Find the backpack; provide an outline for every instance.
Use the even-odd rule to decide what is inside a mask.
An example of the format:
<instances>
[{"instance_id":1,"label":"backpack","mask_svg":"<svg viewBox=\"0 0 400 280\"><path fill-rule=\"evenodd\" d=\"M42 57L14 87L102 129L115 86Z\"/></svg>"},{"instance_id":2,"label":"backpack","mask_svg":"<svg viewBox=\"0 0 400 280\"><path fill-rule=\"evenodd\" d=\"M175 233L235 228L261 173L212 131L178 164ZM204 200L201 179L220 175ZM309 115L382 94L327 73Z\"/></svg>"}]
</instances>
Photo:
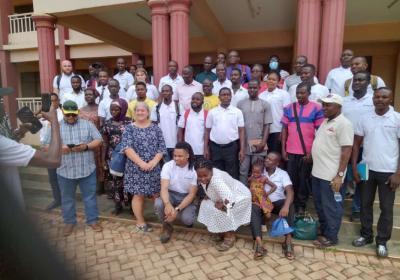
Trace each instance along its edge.
<instances>
[{"instance_id":1,"label":"backpack","mask_svg":"<svg viewBox=\"0 0 400 280\"><path fill-rule=\"evenodd\" d=\"M57 75L56 83L57 85L57 89L60 90L60 84L62 76L61 75Z\"/></svg>"},{"instance_id":2,"label":"backpack","mask_svg":"<svg viewBox=\"0 0 400 280\"><path fill-rule=\"evenodd\" d=\"M185 132L188 116L189 118L190 109L189 109L184 112L184 123L183 134L184 136ZM204 128L206 124L207 114L208 116L208 111L203 109L204 117Z\"/></svg>"},{"instance_id":3,"label":"backpack","mask_svg":"<svg viewBox=\"0 0 400 280\"><path fill-rule=\"evenodd\" d=\"M156 107L157 123L157 124L160 123L160 113L159 111L161 106L163 102L164 101L162 101L158 103ZM179 104L177 102L171 101L174 102L175 106L176 114L177 114L176 119L176 123L177 125L180 117L180 115Z\"/></svg>"},{"instance_id":4,"label":"backpack","mask_svg":"<svg viewBox=\"0 0 400 280\"><path fill-rule=\"evenodd\" d=\"M371 79L370 84L371 86L374 91L377 89L378 85L377 86L378 78L376 75L371 75ZM349 90L351 82L352 82L352 78L351 78L345 81L345 83L344 88L345 86L345 96L349 96L350 94Z\"/></svg>"}]
</instances>

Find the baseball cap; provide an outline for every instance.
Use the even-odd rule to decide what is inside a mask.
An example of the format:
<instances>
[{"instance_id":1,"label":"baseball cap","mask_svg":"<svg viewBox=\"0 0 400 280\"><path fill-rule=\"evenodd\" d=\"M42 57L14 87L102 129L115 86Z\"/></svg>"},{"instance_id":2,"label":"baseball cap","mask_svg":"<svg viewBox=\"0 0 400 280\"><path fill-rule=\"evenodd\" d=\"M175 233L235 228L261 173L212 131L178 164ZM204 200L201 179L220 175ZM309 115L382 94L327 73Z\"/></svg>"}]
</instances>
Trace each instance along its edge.
<instances>
[{"instance_id":1,"label":"baseball cap","mask_svg":"<svg viewBox=\"0 0 400 280\"><path fill-rule=\"evenodd\" d=\"M334 93L330 93L329 95L325 97L318 100L319 102L328 103L335 103L341 105L343 104L343 98L339 95Z\"/></svg>"},{"instance_id":2,"label":"baseball cap","mask_svg":"<svg viewBox=\"0 0 400 280\"><path fill-rule=\"evenodd\" d=\"M13 92L14 94L14 88L10 87L5 87L7 88L0 87L0 96L4 96L11 95Z\"/></svg>"},{"instance_id":3,"label":"baseball cap","mask_svg":"<svg viewBox=\"0 0 400 280\"><path fill-rule=\"evenodd\" d=\"M71 100L68 100L64 102L62 106L64 115L65 114L74 114L78 115L79 113L78 107L76 102L75 102Z\"/></svg>"}]
</instances>

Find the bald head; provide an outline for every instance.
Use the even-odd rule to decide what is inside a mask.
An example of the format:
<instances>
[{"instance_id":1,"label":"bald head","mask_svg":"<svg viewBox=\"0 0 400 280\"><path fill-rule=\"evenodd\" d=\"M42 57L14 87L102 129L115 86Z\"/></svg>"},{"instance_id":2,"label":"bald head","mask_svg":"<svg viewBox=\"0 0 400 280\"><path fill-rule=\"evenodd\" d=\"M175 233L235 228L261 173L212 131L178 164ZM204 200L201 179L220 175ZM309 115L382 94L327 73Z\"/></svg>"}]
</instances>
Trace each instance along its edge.
<instances>
[{"instance_id":1,"label":"bald head","mask_svg":"<svg viewBox=\"0 0 400 280\"><path fill-rule=\"evenodd\" d=\"M72 62L69 60L65 60L61 61L61 70L64 74L69 75L71 74L73 70L72 67Z\"/></svg>"}]
</instances>

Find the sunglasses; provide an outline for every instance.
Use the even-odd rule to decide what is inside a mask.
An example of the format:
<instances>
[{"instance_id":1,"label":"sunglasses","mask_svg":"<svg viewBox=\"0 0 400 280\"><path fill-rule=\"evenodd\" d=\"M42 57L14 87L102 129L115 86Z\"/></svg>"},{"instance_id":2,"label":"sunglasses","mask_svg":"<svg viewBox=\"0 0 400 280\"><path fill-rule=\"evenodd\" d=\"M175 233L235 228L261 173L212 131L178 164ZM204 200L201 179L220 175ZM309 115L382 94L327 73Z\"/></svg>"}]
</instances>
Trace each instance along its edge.
<instances>
[{"instance_id":1,"label":"sunglasses","mask_svg":"<svg viewBox=\"0 0 400 280\"><path fill-rule=\"evenodd\" d=\"M64 116L68 118L71 117L76 117L77 115L78 114L69 113L68 114L64 114Z\"/></svg>"}]
</instances>

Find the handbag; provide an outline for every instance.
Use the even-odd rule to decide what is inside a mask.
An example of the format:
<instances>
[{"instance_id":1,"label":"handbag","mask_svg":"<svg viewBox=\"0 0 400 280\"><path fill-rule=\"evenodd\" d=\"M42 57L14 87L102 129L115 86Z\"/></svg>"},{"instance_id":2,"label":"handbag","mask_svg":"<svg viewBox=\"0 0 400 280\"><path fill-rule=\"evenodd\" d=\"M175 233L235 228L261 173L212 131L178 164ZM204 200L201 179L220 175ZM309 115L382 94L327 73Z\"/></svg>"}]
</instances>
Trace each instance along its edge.
<instances>
[{"instance_id":1,"label":"handbag","mask_svg":"<svg viewBox=\"0 0 400 280\"><path fill-rule=\"evenodd\" d=\"M296 239L303 240L315 240L317 239L317 235L318 223L311 215L307 214L304 214L306 215L296 217L296 219L294 223L294 236Z\"/></svg>"},{"instance_id":2,"label":"handbag","mask_svg":"<svg viewBox=\"0 0 400 280\"><path fill-rule=\"evenodd\" d=\"M277 237L285 235L290 233L293 232L293 228L291 228L288 224L286 219L284 218L277 218L272 224L270 234L271 237Z\"/></svg>"},{"instance_id":3,"label":"handbag","mask_svg":"<svg viewBox=\"0 0 400 280\"><path fill-rule=\"evenodd\" d=\"M126 156L123 149L121 144L118 144L114 149L112 152L111 159L109 163L109 170L110 174L119 177L123 177L123 176L125 169L126 160Z\"/></svg>"}]
</instances>

